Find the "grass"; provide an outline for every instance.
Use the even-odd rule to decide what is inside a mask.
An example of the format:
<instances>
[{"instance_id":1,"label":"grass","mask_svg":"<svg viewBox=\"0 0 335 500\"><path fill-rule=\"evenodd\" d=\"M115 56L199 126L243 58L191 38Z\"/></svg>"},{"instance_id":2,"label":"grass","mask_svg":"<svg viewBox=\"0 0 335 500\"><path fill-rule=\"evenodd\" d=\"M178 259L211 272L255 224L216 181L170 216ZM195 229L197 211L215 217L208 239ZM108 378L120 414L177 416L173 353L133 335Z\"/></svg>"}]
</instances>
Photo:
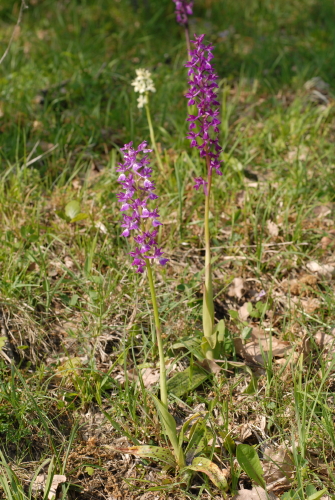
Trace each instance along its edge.
<instances>
[{"instance_id":1,"label":"grass","mask_svg":"<svg viewBox=\"0 0 335 500\"><path fill-rule=\"evenodd\" d=\"M196 348L193 342L201 328L201 283L203 276L203 198L192 189L194 175L201 175L203 166L186 141L186 92L185 49L183 34L175 22L171 0L123 1L30 0L8 56L0 68L0 153L1 163L0 196L1 232L0 241L2 336L6 329L11 347L0 360L0 429L2 472L0 498L27 499L33 476L41 465L45 475L66 474L62 498L154 498L222 498L214 486L199 477L188 493L174 479L148 462L124 458L102 447L114 442L165 444L151 398L145 380L134 381L135 368L152 368L152 359L157 360L148 286L144 278L133 273L128 257L130 246L120 236L115 167L120 158L119 149L125 142L149 139L146 116L136 108L136 97L130 84L138 67L151 69L157 90L151 101L151 112L165 170L158 183L163 226L159 237L171 259L168 266L157 273L158 297L168 359L176 361L178 369L195 364ZM178 424L200 409L207 412L207 421L221 448L213 445L214 458L221 467L230 467L230 497L242 486L251 488L251 483L234 462L234 442L255 444L264 463L264 449L269 444L289 450L293 461L291 486L277 485L276 493L282 499L290 487L303 499L310 497L312 486L334 496L334 367L332 346L320 347L317 334L333 332L335 317L333 276L312 274L307 263L334 264L334 111L333 88L335 51L334 4L329 0L198 0L190 32L205 33L215 46L215 66L219 74L222 117L223 177L215 177L211 214L216 319L225 318L227 359L220 373L212 376L196 390L179 397L170 396L171 407ZM263 354L262 367L242 356L237 343L246 326L233 314L246 302L252 302L253 314L246 320L250 326L268 329L274 340L290 342L294 348L288 358ZM0 49L3 54L17 19L20 3L3 0L0 9L1 36ZM78 200L88 219L71 225L58 216L70 200ZM244 279L242 297L230 293L234 278ZM275 223L279 235L271 234L269 222ZM173 347L182 341L186 348ZM256 298L263 289L267 295Z\"/></svg>"}]
</instances>

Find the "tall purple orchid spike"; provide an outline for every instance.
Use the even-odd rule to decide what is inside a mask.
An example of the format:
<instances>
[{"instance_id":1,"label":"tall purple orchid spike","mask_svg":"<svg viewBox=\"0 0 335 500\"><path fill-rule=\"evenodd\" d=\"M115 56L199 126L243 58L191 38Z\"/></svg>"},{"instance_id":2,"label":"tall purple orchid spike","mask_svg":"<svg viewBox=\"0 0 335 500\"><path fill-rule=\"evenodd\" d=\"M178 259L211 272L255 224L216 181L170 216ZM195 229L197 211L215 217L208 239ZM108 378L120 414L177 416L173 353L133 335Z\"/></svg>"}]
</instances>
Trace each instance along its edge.
<instances>
[{"instance_id":1,"label":"tall purple orchid spike","mask_svg":"<svg viewBox=\"0 0 335 500\"><path fill-rule=\"evenodd\" d=\"M124 163L119 163L119 167L116 171L121 172L118 181L121 185L124 191L117 195L118 201L122 203L120 212L128 212L123 214L123 222L121 225L124 229L121 236L127 237L134 233L134 239L136 243L135 250L129 253L133 258L133 266L136 266L136 272L140 273L144 272L146 265L145 259L156 260L160 265L165 265L168 259L162 257L163 253L162 249L158 247L157 238L158 231L156 228L160 225L158 208L148 208L147 203L151 201L155 200L159 197L154 193L155 189L155 184L151 180L152 169L148 166L150 162L147 154L153 151L147 148L147 142L143 141L135 150L131 141L122 148L124 159ZM150 224L154 229L149 230Z\"/></svg>"},{"instance_id":2,"label":"tall purple orchid spike","mask_svg":"<svg viewBox=\"0 0 335 500\"><path fill-rule=\"evenodd\" d=\"M193 4L194 4L193 0L173 0L176 6L176 19L178 23L179 24L183 26L188 26L188 16L194 15L193 14Z\"/></svg>"},{"instance_id":3,"label":"tall purple orchid spike","mask_svg":"<svg viewBox=\"0 0 335 500\"><path fill-rule=\"evenodd\" d=\"M188 137L191 141L191 146L198 149L201 157L205 158L207 169L207 180L201 177L196 178L194 187L198 190L202 185L205 195L204 231L205 235L205 280L203 294L203 329L204 335L202 345L203 352L207 359L214 359L215 348L218 341L217 330L214 319L214 306L211 267L210 231L209 222L210 204L209 206L213 170L218 174L222 175L220 168L221 164L220 155L222 150L218 138L220 121L218 117L219 113L219 104L216 93L217 85L217 76L210 62L213 57L212 52L213 46L203 44L204 35L196 36L195 34L194 49L190 51L190 60L185 66L189 68L188 72L189 78L189 90L186 95L189 106L197 106L197 115L190 114L187 119L190 123Z\"/></svg>"},{"instance_id":4,"label":"tall purple orchid spike","mask_svg":"<svg viewBox=\"0 0 335 500\"><path fill-rule=\"evenodd\" d=\"M186 137L191 140L191 146L198 149L201 157L205 157L207 162L208 174L210 177L214 169L220 176L222 173L220 169L221 161L219 158L222 150L218 138L220 121L217 117L219 116L219 104L215 90L219 87L216 82L218 78L210 62L213 57L212 50L214 46L202 44L205 35L195 36L195 40L191 41L195 48L190 52L191 60L184 65L189 69L187 74L191 77L189 81L189 90L185 97L188 97L188 106L196 105L198 110L198 115L189 115L187 119L190 122L189 127L189 135ZM203 184L206 196L209 192L206 188L208 182L201 178L196 178L195 188L198 189Z\"/></svg>"}]
</instances>

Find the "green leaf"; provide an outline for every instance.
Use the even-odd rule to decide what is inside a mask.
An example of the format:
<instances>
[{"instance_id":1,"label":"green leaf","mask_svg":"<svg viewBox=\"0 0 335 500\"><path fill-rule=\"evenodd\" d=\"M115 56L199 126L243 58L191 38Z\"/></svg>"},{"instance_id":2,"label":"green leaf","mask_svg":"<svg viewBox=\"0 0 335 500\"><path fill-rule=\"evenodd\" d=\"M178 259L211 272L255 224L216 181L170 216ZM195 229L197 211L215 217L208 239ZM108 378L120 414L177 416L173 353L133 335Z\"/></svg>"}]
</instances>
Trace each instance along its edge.
<instances>
[{"instance_id":1,"label":"green leaf","mask_svg":"<svg viewBox=\"0 0 335 500\"><path fill-rule=\"evenodd\" d=\"M222 471L218 466L208 459L204 457L196 457L188 468L190 470L198 472L202 472L207 475L210 479L221 491L225 491L228 489L228 485L226 477L227 473L226 471Z\"/></svg>"},{"instance_id":2,"label":"green leaf","mask_svg":"<svg viewBox=\"0 0 335 500\"><path fill-rule=\"evenodd\" d=\"M235 453L236 447L236 445L234 441L230 435L228 431L221 431L219 433L223 440L223 444L227 451L231 454Z\"/></svg>"},{"instance_id":3,"label":"green leaf","mask_svg":"<svg viewBox=\"0 0 335 500\"><path fill-rule=\"evenodd\" d=\"M245 390L243 392L244 394L248 394L251 395L257 393L258 389L258 377L254 375L252 375L249 383Z\"/></svg>"},{"instance_id":4,"label":"green leaf","mask_svg":"<svg viewBox=\"0 0 335 500\"><path fill-rule=\"evenodd\" d=\"M201 336L202 332L199 332L195 331L192 337L189 337L181 338L180 341L172 345L172 349L186 349L191 353L198 359L203 360L204 358L201 352L200 353Z\"/></svg>"},{"instance_id":5,"label":"green leaf","mask_svg":"<svg viewBox=\"0 0 335 500\"><path fill-rule=\"evenodd\" d=\"M315 486L310 484L306 486L306 496L309 497L314 494L317 493L317 488L316 490Z\"/></svg>"},{"instance_id":6,"label":"green leaf","mask_svg":"<svg viewBox=\"0 0 335 500\"><path fill-rule=\"evenodd\" d=\"M325 487L324 489L320 491L316 491L316 489L314 486L310 485L309 484L306 488L306 490L307 500L319 500L326 492L327 494L327 490Z\"/></svg>"},{"instance_id":7,"label":"green leaf","mask_svg":"<svg viewBox=\"0 0 335 500\"><path fill-rule=\"evenodd\" d=\"M80 213L77 215L73 218L72 218L70 222L72 223L80 221L88 218L88 214L84 213Z\"/></svg>"},{"instance_id":8,"label":"green leaf","mask_svg":"<svg viewBox=\"0 0 335 500\"><path fill-rule=\"evenodd\" d=\"M180 397L189 392L195 389L204 382L208 378L210 374L200 367L195 364L191 367L193 368L188 367L183 371L176 374L167 381L167 390L169 394L173 394L178 397Z\"/></svg>"},{"instance_id":9,"label":"green leaf","mask_svg":"<svg viewBox=\"0 0 335 500\"><path fill-rule=\"evenodd\" d=\"M225 323L223 319L221 319L214 328L214 333L218 334L217 335L217 341L219 342L223 342L225 339Z\"/></svg>"},{"instance_id":10,"label":"green leaf","mask_svg":"<svg viewBox=\"0 0 335 500\"><path fill-rule=\"evenodd\" d=\"M160 420L163 427L165 431L168 436L174 451L175 458L179 467L185 467L185 459L184 454L182 448L179 443L176 426L176 422L173 416L171 415L166 407L155 395L151 394L159 414Z\"/></svg>"},{"instance_id":11,"label":"green leaf","mask_svg":"<svg viewBox=\"0 0 335 500\"><path fill-rule=\"evenodd\" d=\"M64 213L66 212L60 211L56 211L56 214L62 219L68 222L71 219Z\"/></svg>"},{"instance_id":12,"label":"green leaf","mask_svg":"<svg viewBox=\"0 0 335 500\"><path fill-rule=\"evenodd\" d=\"M71 219L71 220L75 218L80 212L80 204L78 201L74 200L70 202L65 206L65 215Z\"/></svg>"},{"instance_id":13,"label":"green leaf","mask_svg":"<svg viewBox=\"0 0 335 500\"><path fill-rule=\"evenodd\" d=\"M258 390L258 377L254 374L250 368L251 367L246 366L245 368L251 377L250 383L249 383L247 387L243 392L243 393L248 394L255 394Z\"/></svg>"},{"instance_id":14,"label":"green leaf","mask_svg":"<svg viewBox=\"0 0 335 500\"><path fill-rule=\"evenodd\" d=\"M203 354L205 358L207 358L207 354L208 352L212 352L212 350L211 346L206 337L202 337L201 347L202 353Z\"/></svg>"},{"instance_id":15,"label":"green leaf","mask_svg":"<svg viewBox=\"0 0 335 500\"><path fill-rule=\"evenodd\" d=\"M48 468L47 477L45 482L44 493L44 499L48 498L52 498L52 500L54 500L54 495L49 495L50 490L52 485L52 482L54 474L53 472L54 466L54 457L52 457Z\"/></svg>"},{"instance_id":16,"label":"green leaf","mask_svg":"<svg viewBox=\"0 0 335 500\"><path fill-rule=\"evenodd\" d=\"M125 447L121 447L121 448L108 445L105 445L105 447L119 453L126 453L134 455L143 458L149 458L153 460L157 460L158 462L162 462L166 464L171 467L176 467L176 461L174 456L172 452L168 449L156 446L143 445L139 446Z\"/></svg>"},{"instance_id":17,"label":"green leaf","mask_svg":"<svg viewBox=\"0 0 335 500\"><path fill-rule=\"evenodd\" d=\"M281 496L281 500L298 500L299 498L299 497L295 491L291 490L290 490L286 492Z\"/></svg>"},{"instance_id":18,"label":"green leaf","mask_svg":"<svg viewBox=\"0 0 335 500\"><path fill-rule=\"evenodd\" d=\"M1 336L0 339L0 350L4 347L7 341L7 337L5 336Z\"/></svg>"},{"instance_id":19,"label":"green leaf","mask_svg":"<svg viewBox=\"0 0 335 500\"><path fill-rule=\"evenodd\" d=\"M93 476L94 472L94 468L93 468L89 466L87 466L86 468L85 466L85 471L89 476Z\"/></svg>"},{"instance_id":20,"label":"green leaf","mask_svg":"<svg viewBox=\"0 0 335 500\"><path fill-rule=\"evenodd\" d=\"M248 339L248 337L249 339L252 331L252 327L246 326L248 327L244 327L241 334L241 338L244 340Z\"/></svg>"},{"instance_id":21,"label":"green leaf","mask_svg":"<svg viewBox=\"0 0 335 500\"><path fill-rule=\"evenodd\" d=\"M232 310L228 310L228 312L232 319L239 319L238 312L239 311Z\"/></svg>"},{"instance_id":22,"label":"green leaf","mask_svg":"<svg viewBox=\"0 0 335 500\"><path fill-rule=\"evenodd\" d=\"M258 485L265 489L266 485L265 481L263 477L263 470L257 453L255 449L251 446L245 444L241 444L237 446L236 453L236 458L239 464L246 474Z\"/></svg>"},{"instance_id":23,"label":"green leaf","mask_svg":"<svg viewBox=\"0 0 335 500\"><path fill-rule=\"evenodd\" d=\"M192 421L199 419L201 416L202 418L202 413L198 412L199 413L194 414L189 418L185 421L180 431L178 439L179 441L180 446L182 446L184 438L184 434L185 435L187 431L189 426L191 425Z\"/></svg>"},{"instance_id":24,"label":"green leaf","mask_svg":"<svg viewBox=\"0 0 335 500\"><path fill-rule=\"evenodd\" d=\"M207 427L203 420L198 420L192 427L190 434L189 442L187 447L185 451L186 458L186 462L189 463L198 455L207 448L209 440L213 438L213 434L211 432Z\"/></svg>"}]
</instances>

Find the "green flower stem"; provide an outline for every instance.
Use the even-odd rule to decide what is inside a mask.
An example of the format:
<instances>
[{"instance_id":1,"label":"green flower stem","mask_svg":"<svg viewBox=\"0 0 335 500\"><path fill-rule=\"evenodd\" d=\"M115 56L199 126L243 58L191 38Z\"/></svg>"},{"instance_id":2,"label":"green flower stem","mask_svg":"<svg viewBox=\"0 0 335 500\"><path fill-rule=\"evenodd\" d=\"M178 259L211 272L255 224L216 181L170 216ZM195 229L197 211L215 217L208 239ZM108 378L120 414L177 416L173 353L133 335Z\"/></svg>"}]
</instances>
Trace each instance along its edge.
<instances>
[{"instance_id":1,"label":"green flower stem","mask_svg":"<svg viewBox=\"0 0 335 500\"><path fill-rule=\"evenodd\" d=\"M205 283L203 299L203 320L204 336L208 338L213 334L214 322L214 313L213 290L212 283L211 260L210 240L209 219L209 215L210 207L209 209L212 179L212 174L209 167L210 161L209 155L206 158L208 174L207 194L205 197L205 218L204 222L205 228ZM209 347L206 352L206 359L214 359L213 350Z\"/></svg>"},{"instance_id":2,"label":"green flower stem","mask_svg":"<svg viewBox=\"0 0 335 500\"><path fill-rule=\"evenodd\" d=\"M163 165L159 153L155 139L154 130L152 124L150 109L149 104L149 100L148 91L146 94L147 102L145 105L146 110L147 118L150 134L151 141L153 149L154 149L161 173L163 173Z\"/></svg>"},{"instance_id":3,"label":"green flower stem","mask_svg":"<svg viewBox=\"0 0 335 500\"><path fill-rule=\"evenodd\" d=\"M153 278L152 270L150 262L147 258L146 261L146 266L150 289L153 308L156 331L156 337L159 355L160 369L160 394L162 403L168 408L167 388L166 377L166 369L164 357L163 344L161 334L161 326L159 316L157 301Z\"/></svg>"},{"instance_id":4,"label":"green flower stem","mask_svg":"<svg viewBox=\"0 0 335 500\"><path fill-rule=\"evenodd\" d=\"M188 60L191 61L190 51L191 51L190 41L189 30L188 26L185 26L185 32L186 44L187 48Z\"/></svg>"}]
</instances>

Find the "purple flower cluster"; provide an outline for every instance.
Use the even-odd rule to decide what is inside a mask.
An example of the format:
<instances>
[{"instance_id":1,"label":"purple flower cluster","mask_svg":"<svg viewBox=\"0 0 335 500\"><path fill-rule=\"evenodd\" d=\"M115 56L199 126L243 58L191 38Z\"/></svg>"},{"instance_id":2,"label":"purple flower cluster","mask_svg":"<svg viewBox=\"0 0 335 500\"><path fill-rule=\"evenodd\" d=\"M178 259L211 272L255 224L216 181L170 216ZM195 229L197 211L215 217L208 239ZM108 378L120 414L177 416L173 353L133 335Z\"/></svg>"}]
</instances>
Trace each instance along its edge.
<instances>
[{"instance_id":1,"label":"purple flower cluster","mask_svg":"<svg viewBox=\"0 0 335 500\"><path fill-rule=\"evenodd\" d=\"M195 49L190 51L191 61L184 65L189 68L188 73L190 77L189 83L189 90L185 97L187 97L189 106L196 105L198 109L198 115L189 115L187 119L190 123L189 128L189 135L186 137L191 140L191 146L197 148L200 152L200 156L208 158L209 175L214 168L218 174L223 175L220 169L221 163L219 158L222 150L218 139L220 120L217 118L219 114L219 103L217 99L216 90L218 86L216 82L218 78L210 62L213 57L212 50L214 46L202 44L205 35L196 36L193 42ZM194 187L197 189L202 185L206 194L206 190L207 182L200 177L196 179L196 183Z\"/></svg>"},{"instance_id":2,"label":"purple flower cluster","mask_svg":"<svg viewBox=\"0 0 335 500\"><path fill-rule=\"evenodd\" d=\"M157 240L158 230L154 228L160 227L158 208L152 210L147 207L148 201L157 199L158 197L155 193L155 184L150 180L152 169L148 166L150 162L147 153L153 152L146 147L148 142L144 141L134 150L132 141L122 148L124 159L124 163L119 163L119 167L116 171L121 172L118 181L121 185L124 191L117 195L118 201L122 203L121 208L121 212L130 212L123 214L123 222L121 225L124 229L121 236L129 237L132 231L136 232L134 239L137 244L134 251L129 253L134 259L132 265L137 267L136 272L143 273L146 264L144 259L157 260L161 265L165 265L168 259L162 257L163 253L162 249L158 247ZM154 229L148 230L149 220Z\"/></svg>"},{"instance_id":3,"label":"purple flower cluster","mask_svg":"<svg viewBox=\"0 0 335 500\"><path fill-rule=\"evenodd\" d=\"M194 15L193 14L193 0L173 0L176 6L176 12L175 10L177 23L183 26L188 26L188 16Z\"/></svg>"}]
</instances>

